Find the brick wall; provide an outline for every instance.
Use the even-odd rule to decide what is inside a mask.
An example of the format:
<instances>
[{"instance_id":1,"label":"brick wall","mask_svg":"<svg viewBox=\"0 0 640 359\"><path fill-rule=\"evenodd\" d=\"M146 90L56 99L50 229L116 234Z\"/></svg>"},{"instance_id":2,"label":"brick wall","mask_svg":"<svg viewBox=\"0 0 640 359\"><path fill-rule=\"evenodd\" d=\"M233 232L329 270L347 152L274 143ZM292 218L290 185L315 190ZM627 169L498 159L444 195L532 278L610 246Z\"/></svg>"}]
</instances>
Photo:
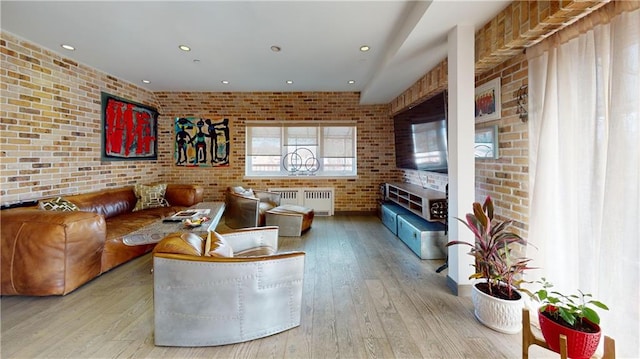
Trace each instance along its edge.
<instances>
[{"instance_id":1,"label":"brick wall","mask_svg":"<svg viewBox=\"0 0 640 359\"><path fill-rule=\"evenodd\" d=\"M508 218L514 220L514 225L520 229L520 234L524 235L528 229L528 187L529 181L528 160L528 124L522 121L517 113L517 94L520 87L528 83L528 67L525 55L518 55L495 67L476 78L476 87L497 77L501 77L501 94L502 114L501 119L485 123L481 125L498 125L499 131L498 141L499 145L499 158L476 160L475 165L475 176L476 200L483 201L486 196L490 195L496 207L496 216L501 219Z\"/></svg>"},{"instance_id":2,"label":"brick wall","mask_svg":"<svg viewBox=\"0 0 640 359\"><path fill-rule=\"evenodd\" d=\"M521 54L512 58L476 77L476 87L501 76L501 93L502 115L499 120L483 123L477 127L498 125L499 159L489 159L475 160L475 200L482 202L487 195L491 196L496 207L496 216L500 219L508 218L515 221L514 225L519 229L519 234L526 236L528 228L528 127L526 123L521 121L516 111L517 107L516 96L520 87L528 83L528 69L525 55ZM442 175L411 170L402 170L403 181L420 185L442 182ZM432 71L437 75L425 75L437 77L443 69L439 66ZM412 86L417 87L423 86L418 82ZM394 103L399 103L406 100L399 100Z\"/></svg>"},{"instance_id":3,"label":"brick wall","mask_svg":"<svg viewBox=\"0 0 640 359\"><path fill-rule=\"evenodd\" d=\"M401 172L395 168L394 146L392 133L393 125L387 105L359 106L359 93L153 93L71 60L3 31L0 40L1 69L0 132L0 192L2 205L53 196L89 192L105 188L153 182L197 183L205 186L207 200L222 200L222 191L230 184L240 184L254 188L315 186L336 188L336 211L374 211L379 194L379 183L400 180ZM302 121L347 120L357 124L358 144L358 177L349 179L332 178L322 179L289 178L258 180L244 178L244 121L275 120ZM158 161L101 162L101 91L157 108L162 115L158 118ZM173 165L173 119L177 116L195 116L207 118L229 118L231 131L231 163L229 167L186 168Z\"/></svg>"},{"instance_id":4,"label":"brick wall","mask_svg":"<svg viewBox=\"0 0 640 359\"><path fill-rule=\"evenodd\" d=\"M0 35L0 92L0 193L2 204L12 203L64 194L82 193L109 187L118 187L138 182L150 183L161 177L163 169L154 161L101 162L101 91L148 105L157 107L154 94L92 68L80 64L2 31Z\"/></svg>"},{"instance_id":5,"label":"brick wall","mask_svg":"<svg viewBox=\"0 0 640 359\"><path fill-rule=\"evenodd\" d=\"M398 181L401 172L395 168L393 128L387 105L359 106L359 93L353 93L187 93L183 92L173 93L160 92L155 94L164 112L159 121L161 154L163 159L161 164L167 168L167 180L193 182L205 186L207 200L223 200L223 192L228 185L239 185L259 189L289 187L334 187L336 192L335 210L344 212L375 211L381 182ZM331 120L352 121L357 125L357 152L358 174L357 179L295 177L266 179L244 178L245 150L245 122L250 121L303 121L314 122ZM176 117L187 116L215 119L229 118L230 138L230 167L205 167L201 168L174 166L172 158L173 142L173 132L170 127Z\"/></svg>"},{"instance_id":6,"label":"brick wall","mask_svg":"<svg viewBox=\"0 0 640 359\"><path fill-rule=\"evenodd\" d=\"M476 87L499 76L501 77L502 116L500 120L482 124L482 126L494 124L499 125L499 137L500 159L496 160L485 159L476 161L476 200L481 201L489 194L496 202L496 217L513 219L521 234L526 237L528 218L528 126L521 121L516 113L516 95L519 88L527 83L527 65L524 50L550 35L607 4L609 1L561 0L549 1L514 1L475 33L475 53ZM390 112L394 114L422 102L437 93L447 88L447 61L446 59L432 69L390 103ZM420 185L429 174L407 170L402 173L403 180Z\"/></svg>"},{"instance_id":7,"label":"brick wall","mask_svg":"<svg viewBox=\"0 0 640 359\"><path fill-rule=\"evenodd\" d=\"M475 33L475 66L476 74L483 74L515 56L522 54L525 49L537 43L552 34L607 4L610 0L598 0L594 1L580 0L553 0L549 1L514 1L508 5L498 14ZM392 113L397 113L408 107L422 102L436 93L446 89L447 83L447 61L446 59L432 69L428 70L423 77L397 97L390 104Z\"/></svg>"}]
</instances>

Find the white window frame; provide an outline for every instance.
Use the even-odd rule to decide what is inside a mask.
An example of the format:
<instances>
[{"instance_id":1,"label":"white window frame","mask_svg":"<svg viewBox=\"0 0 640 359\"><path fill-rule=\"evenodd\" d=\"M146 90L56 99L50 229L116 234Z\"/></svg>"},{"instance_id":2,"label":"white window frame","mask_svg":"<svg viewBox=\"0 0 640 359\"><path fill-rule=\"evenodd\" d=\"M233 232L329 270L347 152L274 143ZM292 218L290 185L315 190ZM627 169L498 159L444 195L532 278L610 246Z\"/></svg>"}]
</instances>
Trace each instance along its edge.
<instances>
[{"instance_id":1,"label":"white window frame","mask_svg":"<svg viewBox=\"0 0 640 359\"><path fill-rule=\"evenodd\" d=\"M357 176L357 126L351 122L324 122L320 124L304 122L268 122L248 122L245 128L246 139L245 160L245 176L252 177L290 177L294 176L317 177L344 177ZM346 154L342 157L330 156L323 155L327 152L325 141L324 130L331 127L346 127L351 129L351 154ZM254 152L253 145L254 133L259 131L259 128L278 129L280 150L278 154L272 153L263 154L258 148ZM316 140L314 144L307 141L300 145L293 143L286 143L288 130L298 128L316 129L315 134ZM332 158L336 158L336 162L344 162L343 169L330 171L325 163ZM263 162L263 170L257 169L259 165L253 162ZM263 161L259 161L259 157L263 157ZM273 137L275 131L270 131ZM339 163L334 167L341 167ZM349 167L345 171L344 167Z\"/></svg>"}]
</instances>

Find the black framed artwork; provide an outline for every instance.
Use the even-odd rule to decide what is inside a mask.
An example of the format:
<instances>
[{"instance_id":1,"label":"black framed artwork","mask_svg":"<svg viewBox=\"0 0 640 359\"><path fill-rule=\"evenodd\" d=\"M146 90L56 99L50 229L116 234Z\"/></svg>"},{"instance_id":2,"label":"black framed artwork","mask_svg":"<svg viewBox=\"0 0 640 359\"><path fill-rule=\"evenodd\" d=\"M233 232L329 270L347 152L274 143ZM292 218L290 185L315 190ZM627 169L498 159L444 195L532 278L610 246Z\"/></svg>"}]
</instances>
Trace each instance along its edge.
<instances>
[{"instance_id":1,"label":"black framed artwork","mask_svg":"<svg viewBox=\"0 0 640 359\"><path fill-rule=\"evenodd\" d=\"M157 109L102 92L101 96L102 112L102 147L101 160L106 161L147 160L157 160L157 120L158 114Z\"/></svg>"},{"instance_id":2,"label":"black framed artwork","mask_svg":"<svg viewBox=\"0 0 640 359\"><path fill-rule=\"evenodd\" d=\"M193 117L177 117L174 122L175 141L174 152L174 158L176 166L193 167L224 167L229 166L230 140L229 125L229 119L225 118L213 119L208 119Z\"/></svg>"}]
</instances>

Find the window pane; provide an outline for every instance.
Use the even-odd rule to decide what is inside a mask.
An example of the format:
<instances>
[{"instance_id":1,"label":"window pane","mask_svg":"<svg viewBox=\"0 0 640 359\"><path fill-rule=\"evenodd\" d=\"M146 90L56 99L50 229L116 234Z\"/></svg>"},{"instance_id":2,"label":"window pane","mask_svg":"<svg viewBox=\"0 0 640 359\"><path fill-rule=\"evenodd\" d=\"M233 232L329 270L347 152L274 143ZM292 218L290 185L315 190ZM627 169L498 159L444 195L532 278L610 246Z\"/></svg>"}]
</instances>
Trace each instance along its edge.
<instances>
[{"instance_id":1,"label":"window pane","mask_svg":"<svg viewBox=\"0 0 640 359\"><path fill-rule=\"evenodd\" d=\"M294 146L301 146L318 145L318 127L285 127L285 145Z\"/></svg>"},{"instance_id":2,"label":"window pane","mask_svg":"<svg viewBox=\"0 0 640 359\"><path fill-rule=\"evenodd\" d=\"M253 154L260 155L281 155L281 129L278 127L247 127L247 138L251 140L246 141L248 145L247 154L249 155Z\"/></svg>"},{"instance_id":3,"label":"window pane","mask_svg":"<svg viewBox=\"0 0 640 359\"><path fill-rule=\"evenodd\" d=\"M317 176L328 175L356 175L356 142L355 138L356 128L345 126L328 127L318 126L291 126L276 125L272 126L246 126L247 142L245 173L251 176L279 176L294 175L298 176L313 175Z\"/></svg>"},{"instance_id":4,"label":"window pane","mask_svg":"<svg viewBox=\"0 0 640 359\"><path fill-rule=\"evenodd\" d=\"M317 151L317 146L307 146L303 147L295 146L286 146L287 153L286 154L283 161L283 165L285 170L290 173L295 172L299 174L309 174L317 172L320 164L318 160Z\"/></svg>"},{"instance_id":5,"label":"window pane","mask_svg":"<svg viewBox=\"0 0 640 359\"><path fill-rule=\"evenodd\" d=\"M323 130L323 157L354 157L354 128L350 127L325 127Z\"/></svg>"},{"instance_id":6,"label":"window pane","mask_svg":"<svg viewBox=\"0 0 640 359\"><path fill-rule=\"evenodd\" d=\"M252 172L280 172L280 156L248 156L247 159L248 163L250 163L250 168L248 169Z\"/></svg>"}]
</instances>

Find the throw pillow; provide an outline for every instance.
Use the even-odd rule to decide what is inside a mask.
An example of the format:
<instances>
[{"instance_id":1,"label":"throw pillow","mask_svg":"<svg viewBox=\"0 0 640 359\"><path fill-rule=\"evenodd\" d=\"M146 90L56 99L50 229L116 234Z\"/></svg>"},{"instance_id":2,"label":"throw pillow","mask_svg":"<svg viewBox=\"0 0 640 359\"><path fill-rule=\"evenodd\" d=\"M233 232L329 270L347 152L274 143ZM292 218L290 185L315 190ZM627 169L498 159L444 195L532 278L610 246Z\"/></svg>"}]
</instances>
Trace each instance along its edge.
<instances>
[{"instance_id":1,"label":"throw pillow","mask_svg":"<svg viewBox=\"0 0 640 359\"><path fill-rule=\"evenodd\" d=\"M241 194L246 191L245 190L243 187L239 186L234 186L236 187L232 187L232 190L234 193Z\"/></svg>"},{"instance_id":2,"label":"throw pillow","mask_svg":"<svg viewBox=\"0 0 640 359\"><path fill-rule=\"evenodd\" d=\"M232 188L233 192L244 197L253 198L255 198L255 194L253 190L251 189L244 189L243 187L239 186Z\"/></svg>"},{"instance_id":3,"label":"throw pillow","mask_svg":"<svg viewBox=\"0 0 640 359\"><path fill-rule=\"evenodd\" d=\"M205 245L205 256L215 257L230 258L234 256L233 250L226 240L220 235L214 231L209 231L207 239Z\"/></svg>"},{"instance_id":4,"label":"throw pillow","mask_svg":"<svg viewBox=\"0 0 640 359\"><path fill-rule=\"evenodd\" d=\"M57 198L41 201L39 201L39 208L43 210L56 211L79 211L79 208L73 203L61 197L55 197Z\"/></svg>"},{"instance_id":5,"label":"throw pillow","mask_svg":"<svg viewBox=\"0 0 640 359\"><path fill-rule=\"evenodd\" d=\"M136 206L134 207L133 212L149 208L167 207L169 204L165 198L164 198L166 190L167 184L159 184L151 186L144 185L140 184L136 184L134 190L137 200Z\"/></svg>"}]
</instances>

